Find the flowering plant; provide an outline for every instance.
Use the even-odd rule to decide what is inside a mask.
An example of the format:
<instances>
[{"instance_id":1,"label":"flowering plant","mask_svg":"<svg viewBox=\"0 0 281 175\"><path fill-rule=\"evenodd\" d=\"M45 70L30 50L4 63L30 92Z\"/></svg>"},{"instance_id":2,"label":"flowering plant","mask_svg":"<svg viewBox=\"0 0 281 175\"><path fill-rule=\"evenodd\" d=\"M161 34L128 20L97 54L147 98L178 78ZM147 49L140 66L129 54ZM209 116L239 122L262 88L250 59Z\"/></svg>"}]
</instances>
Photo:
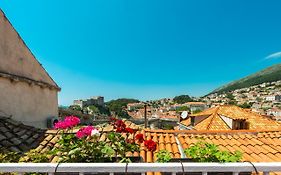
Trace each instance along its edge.
<instances>
[{"instance_id":1,"label":"flowering plant","mask_svg":"<svg viewBox=\"0 0 281 175\"><path fill-rule=\"evenodd\" d=\"M72 116L67 116L64 120L60 121L55 124L55 128L59 130L62 133L59 142L59 147L53 148L52 153L60 157L59 162L101 162L112 161L114 157L116 161L123 162L127 162L131 161L125 156L129 152L134 152L139 151L140 144L144 144L148 151L156 151L156 143L151 140L145 140L143 134L136 134L137 130L127 127L123 120L112 118L110 123L113 127L113 131L106 133L106 139L100 140L100 133L98 129L92 126L88 126L80 127L77 132L73 132L74 127L76 127L80 122L79 118Z\"/></svg>"}]
</instances>

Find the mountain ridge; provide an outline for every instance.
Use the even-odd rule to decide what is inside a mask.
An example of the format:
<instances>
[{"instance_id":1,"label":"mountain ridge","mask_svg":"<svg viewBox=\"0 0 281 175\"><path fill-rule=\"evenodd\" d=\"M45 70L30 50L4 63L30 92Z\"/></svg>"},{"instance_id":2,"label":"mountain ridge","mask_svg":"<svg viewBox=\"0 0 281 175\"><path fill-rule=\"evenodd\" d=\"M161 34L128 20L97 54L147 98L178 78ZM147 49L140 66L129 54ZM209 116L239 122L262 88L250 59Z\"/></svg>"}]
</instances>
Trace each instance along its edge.
<instances>
[{"instance_id":1,"label":"mountain ridge","mask_svg":"<svg viewBox=\"0 0 281 175\"><path fill-rule=\"evenodd\" d=\"M222 93L232 91L238 89L245 88L256 85L268 82L272 82L276 81L281 80L281 63L277 64L275 64L262 70L250 75L235 81L231 82L216 89L209 93L208 95L216 93Z\"/></svg>"}]
</instances>

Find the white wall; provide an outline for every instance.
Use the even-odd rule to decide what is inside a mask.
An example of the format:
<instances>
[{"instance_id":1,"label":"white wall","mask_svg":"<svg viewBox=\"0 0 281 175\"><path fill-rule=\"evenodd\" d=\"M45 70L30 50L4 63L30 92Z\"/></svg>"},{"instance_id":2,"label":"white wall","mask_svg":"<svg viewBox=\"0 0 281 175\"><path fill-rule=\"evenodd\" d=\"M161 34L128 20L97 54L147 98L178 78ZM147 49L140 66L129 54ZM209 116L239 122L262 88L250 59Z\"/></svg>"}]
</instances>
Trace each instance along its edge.
<instances>
[{"instance_id":1,"label":"white wall","mask_svg":"<svg viewBox=\"0 0 281 175\"><path fill-rule=\"evenodd\" d=\"M220 115L222 116L220 116L228 126L232 129L233 127L233 119L229 118L225 116Z\"/></svg>"}]
</instances>

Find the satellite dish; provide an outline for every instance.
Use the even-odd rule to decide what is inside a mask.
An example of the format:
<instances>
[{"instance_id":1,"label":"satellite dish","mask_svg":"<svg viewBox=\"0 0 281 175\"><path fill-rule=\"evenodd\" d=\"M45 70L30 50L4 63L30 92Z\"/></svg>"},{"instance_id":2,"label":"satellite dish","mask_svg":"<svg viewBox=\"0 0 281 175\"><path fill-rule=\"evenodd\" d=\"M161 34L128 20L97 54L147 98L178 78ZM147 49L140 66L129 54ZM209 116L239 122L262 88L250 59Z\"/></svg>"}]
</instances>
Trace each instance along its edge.
<instances>
[{"instance_id":1,"label":"satellite dish","mask_svg":"<svg viewBox=\"0 0 281 175\"><path fill-rule=\"evenodd\" d=\"M183 119L187 118L188 114L188 112L187 111L183 111L181 114L181 118Z\"/></svg>"}]
</instances>

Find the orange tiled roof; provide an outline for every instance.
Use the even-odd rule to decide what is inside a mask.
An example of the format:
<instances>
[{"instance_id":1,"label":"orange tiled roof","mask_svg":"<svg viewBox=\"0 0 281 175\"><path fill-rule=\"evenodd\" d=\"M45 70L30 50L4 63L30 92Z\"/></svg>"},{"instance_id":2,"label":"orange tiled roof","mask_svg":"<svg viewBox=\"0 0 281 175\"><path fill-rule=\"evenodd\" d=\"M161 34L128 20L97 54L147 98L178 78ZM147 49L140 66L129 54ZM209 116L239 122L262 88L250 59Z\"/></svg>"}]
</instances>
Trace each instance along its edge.
<instances>
[{"instance_id":1,"label":"orange tiled roof","mask_svg":"<svg viewBox=\"0 0 281 175\"><path fill-rule=\"evenodd\" d=\"M144 134L145 138L154 140L157 144L157 150L153 153L146 150L143 143L140 148L140 152L128 152L126 156L141 156L145 162L156 162L156 153L160 150L168 150L171 154L173 158L180 158L184 156L182 150L187 148L198 141L203 139L207 142L217 144L221 150L226 150L233 152L233 151L238 150L243 153L243 161L262 162L268 162L281 161L281 131L267 131L245 130L236 130L228 131L230 130L218 131L206 131L184 130L155 130L145 129L137 132L136 134L140 133ZM54 130L46 132L45 138L36 149L40 152L44 152L51 149L55 146L59 146L57 142L60 136L59 137ZM106 135L109 130L107 129L101 129L100 141L104 141L106 139ZM57 162L60 157L50 157L50 162ZM129 138L133 138L135 136L130 134Z\"/></svg>"},{"instance_id":2,"label":"orange tiled roof","mask_svg":"<svg viewBox=\"0 0 281 175\"><path fill-rule=\"evenodd\" d=\"M211 108L210 108L199 113L191 115L192 116L200 116L211 115L216 114L226 116L229 118L234 119L248 119L249 115L249 112L248 112L244 109L237 106L231 105L220 105L222 106L218 106Z\"/></svg>"},{"instance_id":3,"label":"orange tiled roof","mask_svg":"<svg viewBox=\"0 0 281 175\"><path fill-rule=\"evenodd\" d=\"M207 109L199 113L191 115L193 117L206 117L205 119L198 123L194 126L194 129L199 130L232 130L222 118L223 116L234 120L245 120L250 123L249 124L249 129L281 129L281 124L276 121L263 116L253 112L236 106L228 105L221 105L223 106L219 106ZM181 122L183 124L187 126L190 125L190 120L189 118Z\"/></svg>"},{"instance_id":4,"label":"orange tiled roof","mask_svg":"<svg viewBox=\"0 0 281 175\"><path fill-rule=\"evenodd\" d=\"M247 130L239 131L224 131L214 132L207 131L203 132L185 131L168 131L160 130L158 131L146 131L146 137L148 138L152 137L156 141L157 145L157 150L165 149L171 152L174 158L181 157L179 150L181 148L185 149L202 139L209 143L213 143L219 146L219 148L223 150L227 150L232 152L236 150L243 152L243 161L262 162L281 162L281 131L251 131ZM152 158L150 153L146 152L142 155L148 163L156 160L154 155ZM175 142L178 138L179 143Z\"/></svg>"},{"instance_id":5,"label":"orange tiled roof","mask_svg":"<svg viewBox=\"0 0 281 175\"><path fill-rule=\"evenodd\" d=\"M146 150L142 144L139 152L128 152L127 156L142 156L146 162L156 162L156 155L157 151L164 149L169 151L173 158L180 158L184 156L182 150L189 147L194 143L203 138L207 142L217 144L220 149L232 151L238 150L243 153L243 161L262 162L281 162L281 130L221 130L217 131L213 130L209 131L183 130L157 130L143 129L131 122L125 121L128 126L136 129L140 129L136 134L140 133L144 134L145 138L154 140L157 144L157 149L155 153ZM24 130L25 134L21 134L21 136L32 138L37 141L41 141L38 145L35 141L33 146L37 145L36 150L42 153L53 148L54 147L59 146L58 141L60 139L60 135L58 135L56 130L47 130L49 131L36 130L35 128L24 126L7 118L3 119L1 117L0 130L1 134L5 139L7 141L12 140L12 136L9 140L6 136L8 132L14 136L19 134L20 130L16 131L17 127ZM100 128L101 135L99 139L101 141L105 140L108 132L113 130L113 128L108 126ZM50 162L58 162L59 157L50 157ZM25 140L21 139L16 145L20 145L25 144ZM128 138L133 138L135 135L129 135ZM41 132L40 138L36 135ZM1 147L3 142L0 142Z\"/></svg>"}]
</instances>

